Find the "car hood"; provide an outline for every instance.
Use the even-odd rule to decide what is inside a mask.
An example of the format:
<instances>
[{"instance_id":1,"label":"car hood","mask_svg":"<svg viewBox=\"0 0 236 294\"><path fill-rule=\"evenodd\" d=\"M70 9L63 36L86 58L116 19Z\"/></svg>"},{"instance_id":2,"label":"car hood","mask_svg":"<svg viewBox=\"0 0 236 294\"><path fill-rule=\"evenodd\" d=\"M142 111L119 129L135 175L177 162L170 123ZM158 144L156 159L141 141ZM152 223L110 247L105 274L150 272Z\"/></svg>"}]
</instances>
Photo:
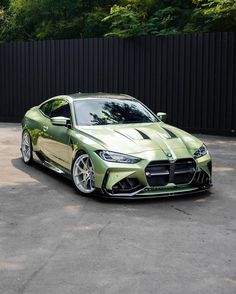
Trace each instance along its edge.
<instances>
[{"instance_id":1,"label":"car hood","mask_svg":"<svg viewBox=\"0 0 236 294\"><path fill-rule=\"evenodd\" d=\"M129 154L136 154L148 151L160 150L163 153L167 155L172 155L172 158L178 157L179 152L185 156L189 156L201 146L202 142L186 132L172 126L160 122L158 123L128 124L124 125L114 125L92 126L85 126L78 128L83 135L94 141L105 149L111 151Z\"/></svg>"}]
</instances>

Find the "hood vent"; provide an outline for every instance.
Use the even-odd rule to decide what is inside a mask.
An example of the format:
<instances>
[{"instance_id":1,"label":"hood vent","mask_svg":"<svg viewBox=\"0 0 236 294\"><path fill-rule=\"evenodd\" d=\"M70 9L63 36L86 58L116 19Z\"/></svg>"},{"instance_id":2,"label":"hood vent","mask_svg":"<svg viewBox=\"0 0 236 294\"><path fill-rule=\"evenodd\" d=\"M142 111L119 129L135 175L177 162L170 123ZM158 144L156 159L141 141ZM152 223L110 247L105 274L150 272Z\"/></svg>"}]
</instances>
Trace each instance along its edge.
<instances>
[{"instance_id":1,"label":"hood vent","mask_svg":"<svg viewBox=\"0 0 236 294\"><path fill-rule=\"evenodd\" d=\"M163 127L162 128L169 134L170 138L177 138L177 137L174 133L167 129Z\"/></svg>"},{"instance_id":2,"label":"hood vent","mask_svg":"<svg viewBox=\"0 0 236 294\"><path fill-rule=\"evenodd\" d=\"M135 129L143 138L144 139L149 139L150 141L150 139L146 134L141 131L137 129Z\"/></svg>"}]
</instances>

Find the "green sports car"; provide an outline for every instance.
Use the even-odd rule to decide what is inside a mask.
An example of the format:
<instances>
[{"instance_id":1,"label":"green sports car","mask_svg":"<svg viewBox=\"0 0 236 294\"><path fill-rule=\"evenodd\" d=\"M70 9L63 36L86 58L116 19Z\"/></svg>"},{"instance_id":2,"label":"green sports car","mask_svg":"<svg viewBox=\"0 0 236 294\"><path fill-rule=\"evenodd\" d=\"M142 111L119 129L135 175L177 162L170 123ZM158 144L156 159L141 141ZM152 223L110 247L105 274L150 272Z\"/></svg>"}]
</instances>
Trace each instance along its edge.
<instances>
[{"instance_id":1,"label":"green sports car","mask_svg":"<svg viewBox=\"0 0 236 294\"><path fill-rule=\"evenodd\" d=\"M54 97L31 109L26 113L22 123L22 139L21 148L23 160L26 164L30 164L35 160L58 173L70 177L81 195L98 195L111 198L148 198L188 194L203 191L210 188L211 184L212 163L210 155L205 144L188 133L165 123L166 114L160 112L156 115L143 104L133 97L122 94L118 95L101 93L93 94L86 94L79 93L71 95L66 95Z\"/></svg>"}]
</instances>

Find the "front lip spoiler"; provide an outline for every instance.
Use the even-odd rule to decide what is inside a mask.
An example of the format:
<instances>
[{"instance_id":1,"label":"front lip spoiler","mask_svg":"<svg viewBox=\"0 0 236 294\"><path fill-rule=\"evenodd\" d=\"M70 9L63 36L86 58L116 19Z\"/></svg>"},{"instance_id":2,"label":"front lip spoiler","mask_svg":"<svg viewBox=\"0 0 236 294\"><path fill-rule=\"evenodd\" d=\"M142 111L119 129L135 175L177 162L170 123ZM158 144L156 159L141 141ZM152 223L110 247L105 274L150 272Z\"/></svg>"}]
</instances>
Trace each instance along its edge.
<instances>
[{"instance_id":1,"label":"front lip spoiler","mask_svg":"<svg viewBox=\"0 0 236 294\"><path fill-rule=\"evenodd\" d=\"M135 193L130 194L126 194L128 196L125 196L125 194L115 194L109 193L106 190L104 195L102 192L101 194L99 193L95 195L94 196L98 198L109 199L117 199L126 200L124 199L131 200L135 200L154 199L163 198L174 197L190 195L197 194L201 194L205 192L209 192L210 187L207 188L194 190L193 191L177 192L168 192L164 194L144 195L135 195L137 194L137 190ZM144 188L141 190L142 191Z\"/></svg>"}]
</instances>

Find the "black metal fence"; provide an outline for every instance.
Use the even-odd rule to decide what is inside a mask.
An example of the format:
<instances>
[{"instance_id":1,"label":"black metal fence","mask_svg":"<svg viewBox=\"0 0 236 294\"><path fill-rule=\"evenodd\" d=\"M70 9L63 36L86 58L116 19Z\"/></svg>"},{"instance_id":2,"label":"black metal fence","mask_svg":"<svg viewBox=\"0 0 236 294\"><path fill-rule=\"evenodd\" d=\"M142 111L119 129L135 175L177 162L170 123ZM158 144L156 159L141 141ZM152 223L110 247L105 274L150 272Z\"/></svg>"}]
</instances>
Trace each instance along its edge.
<instances>
[{"instance_id":1,"label":"black metal fence","mask_svg":"<svg viewBox=\"0 0 236 294\"><path fill-rule=\"evenodd\" d=\"M36 42L19 42L0 44L0 121L16 122L21 120L26 110L48 98L59 94L80 92L103 92L126 93L134 96L141 100L156 112L163 111L168 113L168 122L189 131L216 134L236 134L236 101L235 97L236 83L236 33L224 33L206 33L136 38L127 40L108 38L62 40L52 40Z\"/></svg>"}]
</instances>

